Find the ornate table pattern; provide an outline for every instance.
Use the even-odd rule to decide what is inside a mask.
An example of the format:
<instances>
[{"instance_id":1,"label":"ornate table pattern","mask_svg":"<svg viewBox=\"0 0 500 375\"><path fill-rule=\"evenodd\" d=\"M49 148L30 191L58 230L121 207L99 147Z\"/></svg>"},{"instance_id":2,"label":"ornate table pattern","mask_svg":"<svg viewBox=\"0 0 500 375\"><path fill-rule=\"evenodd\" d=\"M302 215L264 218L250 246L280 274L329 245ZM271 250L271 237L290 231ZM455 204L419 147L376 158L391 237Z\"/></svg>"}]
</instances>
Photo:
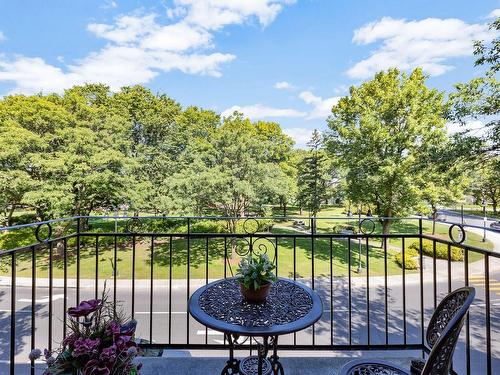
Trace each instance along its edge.
<instances>
[{"instance_id":1,"label":"ornate table pattern","mask_svg":"<svg viewBox=\"0 0 500 375\"><path fill-rule=\"evenodd\" d=\"M262 375L270 373L284 375L284 370L277 355L278 339L279 335L295 332L312 325L322 316L322 304L318 295L305 285L286 279L280 278L273 284L266 302L258 304L248 303L242 297L239 284L234 277L213 282L197 290L189 300L189 311L195 319L209 328L223 332L229 347L230 357L220 375L243 374L241 375L254 374ZM257 343L257 356L248 357L240 361L234 358L234 350L236 346L244 343L251 336ZM268 350L273 350L271 355L267 360ZM243 342L239 341L243 337L247 337ZM261 338L260 342L256 337Z\"/></svg>"}]
</instances>

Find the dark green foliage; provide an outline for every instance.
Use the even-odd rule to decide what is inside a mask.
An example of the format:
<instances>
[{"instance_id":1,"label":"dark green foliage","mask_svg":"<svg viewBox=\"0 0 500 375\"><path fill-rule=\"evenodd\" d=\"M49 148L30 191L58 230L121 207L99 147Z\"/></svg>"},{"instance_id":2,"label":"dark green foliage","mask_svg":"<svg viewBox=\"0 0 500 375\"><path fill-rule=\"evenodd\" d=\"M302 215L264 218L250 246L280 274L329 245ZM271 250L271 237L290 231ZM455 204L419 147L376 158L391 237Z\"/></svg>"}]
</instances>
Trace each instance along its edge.
<instances>
[{"instance_id":1,"label":"dark green foliage","mask_svg":"<svg viewBox=\"0 0 500 375\"><path fill-rule=\"evenodd\" d=\"M112 93L106 85L88 84L67 89L63 95L8 96L0 99L0 213L4 213L0 225L10 225L23 219L14 219L16 209L23 207L36 213L36 219L43 220L57 217L112 212L119 206L127 206L130 214L142 211L173 216L198 214L204 215L242 216L251 211L261 212L265 204L287 204L293 187L290 181L295 169L288 166L293 143L292 139L284 134L278 124L264 121L252 122L237 113L223 120L215 112L193 107L183 108L167 95L156 95L142 86L126 87ZM138 224L141 230L162 230L181 225L160 219ZM204 231L202 223L191 230ZM234 232L234 226L228 230Z\"/></svg>"},{"instance_id":2,"label":"dark green foliage","mask_svg":"<svg viewBox=\"0 0 500 375\"><path fill-rule=\"evenodd\" d=\"M328 159L323 149L322 141L320 133L316 130L314 130L312 137L308 144L309 150L300 163L298 167L298 194L297 199L299 206L306 209L310 212L311 216L315 216L320 210L322 204L327 197L327 192L328 186L332 178L331 173L329 173L329 164Z\"/></svg>"}]
</instances>

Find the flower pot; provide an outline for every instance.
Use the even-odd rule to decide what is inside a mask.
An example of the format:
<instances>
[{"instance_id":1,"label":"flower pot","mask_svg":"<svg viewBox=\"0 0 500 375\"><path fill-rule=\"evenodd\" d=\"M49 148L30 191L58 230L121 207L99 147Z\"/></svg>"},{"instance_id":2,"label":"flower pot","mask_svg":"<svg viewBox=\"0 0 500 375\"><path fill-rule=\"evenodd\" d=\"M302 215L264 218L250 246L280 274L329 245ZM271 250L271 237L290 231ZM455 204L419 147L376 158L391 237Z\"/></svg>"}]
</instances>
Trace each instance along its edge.
<instances>
[{"instance_id":1,"label":"flower pot","mask_svg":"<svg viewBox=\"0 0 500 375\"><path fill-rule=\"evenodd\" d=\"M260 303L264 302L269 294L272 283L270 282L260 286L260 287L257 291L252 288L247 288L242 284L240 284L240 289L243 296L246 302L253 303Z\"/></svg>"}]
</instances>

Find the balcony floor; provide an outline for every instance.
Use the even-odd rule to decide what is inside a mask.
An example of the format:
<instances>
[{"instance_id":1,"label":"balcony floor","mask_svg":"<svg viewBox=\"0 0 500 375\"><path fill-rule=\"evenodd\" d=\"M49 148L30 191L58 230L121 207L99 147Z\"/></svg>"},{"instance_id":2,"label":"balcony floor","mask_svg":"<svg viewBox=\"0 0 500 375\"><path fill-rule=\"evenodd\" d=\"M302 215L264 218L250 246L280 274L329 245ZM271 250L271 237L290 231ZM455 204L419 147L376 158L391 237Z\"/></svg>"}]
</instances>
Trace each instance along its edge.
<instances>
[{"instance_id":1,"label":"balcony floor","mask_svg":"<svg viewBox=\"0 0 500 375\"><path fill-rule=\"evenodd\" d=\"M379 351L361 352L301 351L284 351L279 353L286 375L316 375L320 374L333 375L337 374L344 364L355 358L377 358L390 361L405 368L409 368L410 358L417 358L421 355L420 351ZM164 352L163 357L157 357L139 358L143 365L143 374L148 375L219 375L227 359L227 353L223 351L189 351L173 350ZM249 353L243 351L235 353L238 358L245 357Z\"/></svg>"}]
</instances>

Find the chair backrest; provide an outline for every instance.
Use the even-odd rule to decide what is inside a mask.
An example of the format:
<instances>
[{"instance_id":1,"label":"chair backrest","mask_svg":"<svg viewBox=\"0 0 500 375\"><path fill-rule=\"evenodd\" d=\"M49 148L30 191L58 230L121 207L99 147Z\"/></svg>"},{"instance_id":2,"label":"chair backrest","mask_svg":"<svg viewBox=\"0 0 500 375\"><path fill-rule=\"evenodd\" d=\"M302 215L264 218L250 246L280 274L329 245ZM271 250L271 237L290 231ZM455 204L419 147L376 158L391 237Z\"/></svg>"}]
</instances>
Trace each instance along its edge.
<instances>
[{"instance_id":1,"label":"chair backrest","mask_svg":"<svg viewBox=\"0 0 500 375\"><path fill-rule=\"evenodd\" d=\"M422 371L422 375L448 375L451 365L454 350L460 334L468 310L475 297L475 289L471 287L464 287L456 290L445 297L438 306L431 319L427 332L427 341L432 348L425 365Z\"/></svg>"}]
</instances>

